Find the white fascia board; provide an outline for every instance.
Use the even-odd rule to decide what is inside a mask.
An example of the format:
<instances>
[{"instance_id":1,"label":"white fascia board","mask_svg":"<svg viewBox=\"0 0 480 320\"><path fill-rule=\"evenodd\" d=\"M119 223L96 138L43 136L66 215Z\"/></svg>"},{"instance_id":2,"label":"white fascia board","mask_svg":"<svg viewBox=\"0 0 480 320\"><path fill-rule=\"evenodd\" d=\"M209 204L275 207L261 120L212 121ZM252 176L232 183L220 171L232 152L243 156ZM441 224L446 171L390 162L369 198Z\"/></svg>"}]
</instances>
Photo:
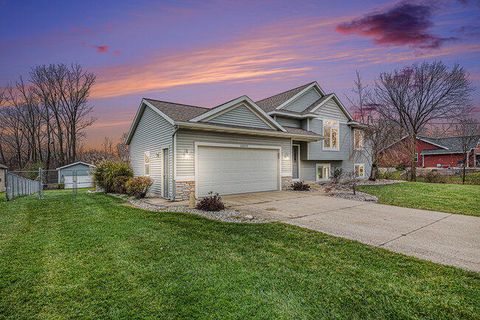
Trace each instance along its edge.
<instances>
[{"instance_id":1,"label":"white fascia board","mask_svg":"<svg viewBox=\"0 0 480 320\"><path fill-rule=\"evenodd\" d=\"M417 138L417 139L432 145L434 145L443 149L448 150L449 150L449 148L438 144L432 142L422 138L418 137Z\"/></svg>"},{"instance_id":2,"label":"white fascia board","mask_svg":"<svg viewBox=\"0 0 480 320\"><path fill-rule=\"evenodd\" d=\"M87 165L87 166L91 167L95 167L97 166L81 161L77 161L77 162L70 164L60 167L56 168L56 170L60 170L65 168L79 164Z\"/></svg>"},{"instance_id":3,"label":"white fascia board","mask_svg":"<svg viewBox=\"0 0 480 320\"><path fill-rule=\"evenodd\" d=\"M136 114L128 133L126 141L125 141L128 146L135 131L142 114L145 107L146 106L148 107L165 119L168 122L173 125L175 125L175 123L173 119L172 119L162 112L155 107L145 99L142 99L142 100Z\"/></svg>"},{"instance_id":4,"label":"white fascia board","mask_svg":"<svg viewBox=\"0 0 480 320\"><path fill-rule=\"evenodd\" d=\"M281 106L276 107L276 110L282 109L283 108L290 103L307 91L314 87L320 92L322 96L325 96L325 94L323 90L318 84L317 82L313 82L313 83L304 89L299 92L295 95L280 105Z\"/></svg>"},{"instance_id":5,"label":"white fascia board","mask_svg":"<svg viewBox=\"0 0 480 320\"><path fill-rule=\"evenodd\" d=\"M313 118L318 117L318 114L305 114L301 115L293 114L285 112L279 111L272 111L268 113L270 116L275 115L283 116L293 118L300 119Z\"/></svg>"},{"instance_id":6,"label":"white fascia board","mask_svg":"<svg viewBox=\"0 0 480 320\"><path fill-rule=\"evenodd\" d=\"M249 98L249 97L244 95L212 109L211 110L200 115L188 121L191 122L199 122L203 120L207 120L213 118L218 114L218 115L232 107L238 105L242 102L247 102L251 107L250 109L255 113L259 114L262 120L268 124L268 125L281 131L286 132L286 130L277 122L271 117L262 109L256 105L254 101Z\"/></svg>"},{"instance_id":7,"label":"white fascia board","mask_svg":"<svg viewBox=\"0 0 480 320\"><path fill-rule=\"evenodd\" d=\"M297 134L285 132L281 132L272 130L259 130L248 128L231 127L225 126L214 125L206 123L194 123L189 121L187 122L176 122L176 124L179 128L195 130L232 133L259 136L266 136L288 138L300 139L303 141L317 141L323 138L319 135L314 136L310 135Z\"/></svg>"}]
</instances>

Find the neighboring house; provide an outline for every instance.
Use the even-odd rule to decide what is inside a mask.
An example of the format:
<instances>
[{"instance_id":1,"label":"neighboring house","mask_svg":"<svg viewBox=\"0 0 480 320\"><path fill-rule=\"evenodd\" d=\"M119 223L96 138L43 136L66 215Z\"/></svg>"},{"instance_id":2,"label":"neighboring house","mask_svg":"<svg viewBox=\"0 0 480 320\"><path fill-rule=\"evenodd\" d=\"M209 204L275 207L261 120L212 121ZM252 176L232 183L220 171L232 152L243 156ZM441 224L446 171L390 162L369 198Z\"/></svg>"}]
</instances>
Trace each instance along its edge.
<instances>
[{"instance_id":1,"label":"neighboring house","mask_svg":"<svg viewBox=\"0 0 480 320\"><path fill-rule=\"evenodd\" d=\"M6 183L6 171L8 168L8 167L2 164L0 164L0 192L5 192L6 188L5 181Z\"/></svg>"},{"instance_id":2,"label":"neighboring house","mask_svg":"<svg viewBox=\"0 0 480 320\"><path fill-rule=\"evenodd\" d=\"M58 180L58 184L64 184L64 189L70 189L74 187L74 181L76 177L77 183L77 188L86 188L93 187L93 172L92 172L95 167L94 165L79 161L68 165L57 168Z\"/></svg>"},{"instance_id":3,"label":"neighboring house","mask_svg":"<svg viewBox=\"0 0 480 320\"><path fill-rule=\"evenodd\" d=\"M287 189L293 180L326 181L332 176L335 168L341 168L346 172L356 172L362 178L369 176L370 166L363 152L363 136L360 123L355 122L335 94L325 94L316 81L256 102L245 96L234 99L212 109L150 99L142 99L127 138L132 167L136 176L150 176L153 180L150 194L171 199L186 199L194 189L196 197L206 196L210 191L222 194L230 194Z\"/></svg>"},{"instance_id":4,"label":"neighboring house","mask_svg":"<svg viewBox=\"0 0 480 320\"><path fill-rule=\"evenodd\" d=\"M462 148L462 137L431 138L423 136L418 136L416 144L416 152L415 156L417 167L430 168L440 168L459 167L463 165L464 156ZM404 137L386 148L382 153L381 166L388 167L392 167L400 165L410 166L408 146L409 142L408 137ZM480 135L474 139L468 148L467 161L467 167L480 167Z\"/></svg>"}]
</instances>

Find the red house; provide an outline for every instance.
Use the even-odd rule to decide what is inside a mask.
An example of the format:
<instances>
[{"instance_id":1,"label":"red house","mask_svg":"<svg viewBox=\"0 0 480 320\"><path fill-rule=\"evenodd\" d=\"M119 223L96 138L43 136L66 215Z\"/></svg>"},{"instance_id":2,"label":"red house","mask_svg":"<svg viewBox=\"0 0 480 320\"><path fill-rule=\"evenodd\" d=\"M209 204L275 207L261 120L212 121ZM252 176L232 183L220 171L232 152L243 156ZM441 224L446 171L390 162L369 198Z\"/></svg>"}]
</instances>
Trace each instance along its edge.
<instances>
[{"instance_id":1,"label":"red house","mask_svg":"<svg viewBox=\"0 0 480 320\"><path fill-rule=\"evenodd\" d=\"M441 167L445 168L462 166L464 157L462 147L462 137L430 138L431 137L418 136L416 144L416 159L417 167L430 168L437 168ZM409 149L409 141L407 135L383 150L380 163L384 167L394 167L400 165L410 166ZM467 167L480 167L480 136L476 136L472 143L468 146L467 163Z\"/></svg>"}]
</instances>

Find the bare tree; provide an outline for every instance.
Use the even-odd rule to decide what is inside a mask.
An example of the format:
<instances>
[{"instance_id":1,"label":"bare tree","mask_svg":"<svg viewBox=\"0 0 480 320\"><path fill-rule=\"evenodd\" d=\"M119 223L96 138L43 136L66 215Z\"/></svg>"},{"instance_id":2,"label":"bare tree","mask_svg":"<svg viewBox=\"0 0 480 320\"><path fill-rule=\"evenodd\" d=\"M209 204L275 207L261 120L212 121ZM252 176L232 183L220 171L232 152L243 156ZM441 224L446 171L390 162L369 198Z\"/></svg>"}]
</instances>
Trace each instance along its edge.
<instances>
[{"instance_id":1,"label":"bare tree","mask_svg":"<svg viewBox=\"0 0 480 320\"><path fill-rule=\"evenodd\" d=\"M84 71L80 65L74 64L68 66L64 64L48 65L43 65L32 68L30 75L36 94L43 103L45 107L43 114L44 118L48 120L49 131L55 132L55 139L58 143L58 147L56 151L59 156L59 163L62 164L75 161L77 157L78 141L84 136L84 131L88 126L92 125L95 119L90 116L93 107L88 104L88 99L91 89L95 82L95 74ZM47 136L47 140L52 141L52 136Z\"/></svg>"},{"instance_id":2,"label":"bare tree","mask_svg":"<svg viewBox=\"0 0 480 320\"><path fill-rule=\"evenodd\" d=\"M456 118L461 114L466 114L470 109L470 95L472 87L465 70L457 64L450 69L441 62L424 63L393 71L381 73L375 87L375 95L376 103L381 106L378 110L384 117L397 124L407 133L410 139L410 177L411 181L416 181L416 172L415 151L417 136L428 124L437 121L446 121Z\"/></svg>"},{"instance_id":3,"label":"bare tree","mask_svg":"<svg viewBox=\"0 0 480 320\"><path fill-rule=\"evenodd\" d=\"M129 155L128 146L126 143L127 138L128 134L129 133L125 132L121 136L119 144L118 142L116 146L118 156L122 161L127 162L129 161Z\"/></svg>"},{"instance_id":4,"label":"bare tree","mask_svg":"<svg viewBox=\"0 0 480 320\"><path fill-rule=\"evenodd\" d=\"M455 130L459 137L459 141L461 146L461 150L463 155L462 182L464 185L466 174L466 168L468 165L470 152L476 147L480 139L480 122L474 118L463 117L458 120L458 122L455 126Z\"/></svg>"},{"instance_id":5,"label":"bare tree","mask_svg":"<svg viewBox=\"0 0 480 320\"><path fill-rule=\"evenodd\" d=\"M361 149L354 145L352 149L352 158L356 159L361 158L368 158L372 168L370 173L369 180L376 180L378 176L378 168L382 150L390 144L395 138L400 130L399 126L384 118L378 111L378 106L372 98L372 93L369 87L363 84L360 73L356 70L356 77L352 91L353 97L347 97L353 110L353 115L356 121L360 122L363 126L361 130L362 133L354 131L354 135L363 136L364 145Z\"/></svg>"}]
</instances>

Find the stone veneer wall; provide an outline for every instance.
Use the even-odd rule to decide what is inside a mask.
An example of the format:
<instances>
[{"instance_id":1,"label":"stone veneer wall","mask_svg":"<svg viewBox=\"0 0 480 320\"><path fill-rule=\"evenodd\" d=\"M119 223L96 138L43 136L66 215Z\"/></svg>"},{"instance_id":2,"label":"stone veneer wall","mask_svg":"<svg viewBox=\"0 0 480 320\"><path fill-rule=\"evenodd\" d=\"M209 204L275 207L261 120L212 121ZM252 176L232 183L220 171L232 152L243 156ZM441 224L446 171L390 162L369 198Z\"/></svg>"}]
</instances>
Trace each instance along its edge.
<instances>
[{"instance_id":1,"label":"stone veneer wall","mask_svg":"<svg viewBox=\"0 0 480 320\"><path fill-rule=\"evenodd\" d=\"M175 188L176 191L175 196L175 200L188 200L190 195L190 191L195 192L195 181L176 181ZM281 178L282 188L282 190L289 190L291 187L292 181L292 177L290 176L285 176Z\"/></svg>"},{"instance_id":2,"label":"stone veneer wall","mask_svg":"<svg viewBox=\"0 0 480 320\"><path fill-rule=\"evenodd\" d=\"M176 181L175 186L175 200L188 200L190 196L190 192L195 192L195 181Z\"/></svg>"},{"instance_id":3,"label":"stone veneer wall","mask_svg":"<svg viewBox=\"0 0 480 320\"><path fill-rule=\"evenodd\" d=\"M282 176L281 180L282 186L282 190L289 190L291 188L292 182L292 176Z\"/></svg>"}]
</instances>

